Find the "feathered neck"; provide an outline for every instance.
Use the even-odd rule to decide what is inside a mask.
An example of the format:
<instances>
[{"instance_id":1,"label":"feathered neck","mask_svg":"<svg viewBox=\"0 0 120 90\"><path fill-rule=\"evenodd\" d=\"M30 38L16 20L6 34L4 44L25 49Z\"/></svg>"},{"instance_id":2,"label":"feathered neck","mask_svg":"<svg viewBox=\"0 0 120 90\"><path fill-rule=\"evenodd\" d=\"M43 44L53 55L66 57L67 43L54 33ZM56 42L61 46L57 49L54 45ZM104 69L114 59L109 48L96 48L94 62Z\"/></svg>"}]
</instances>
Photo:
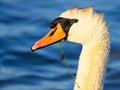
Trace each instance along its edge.
<instances>
[{"instance_id":1,"label":"feathered neck","mask_svg":"<svg viewBox=\"0 0 120 90\"><path fill-rule=\"evenodd\" d=\"M61 14L60 17L75 18L75 16L78 20L79 18L79 22L73 25L70 29L67 40L70 41L82 44L83 47L82 50L79 60L78 65L78 69L76 78L76 82L79 84L80 88L75 84L74 90L102 90L103 88L103 82L105 71L106 64L109 51L109 33L107 29L105 21L103 19L103 15L99 13L94 13L93 11L93 7L89 7L87 8L82 9L74 8L69 10Z\"/></svg>"}]
</instances>

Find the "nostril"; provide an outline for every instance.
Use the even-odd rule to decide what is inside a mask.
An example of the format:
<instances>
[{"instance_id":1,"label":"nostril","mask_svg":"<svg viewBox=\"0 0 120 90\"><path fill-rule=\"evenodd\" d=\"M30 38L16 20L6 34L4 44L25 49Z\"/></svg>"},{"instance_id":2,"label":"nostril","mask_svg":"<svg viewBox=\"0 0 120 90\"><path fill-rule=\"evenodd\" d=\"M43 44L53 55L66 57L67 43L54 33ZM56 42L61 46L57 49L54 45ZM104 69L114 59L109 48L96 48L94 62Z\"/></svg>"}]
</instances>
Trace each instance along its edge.
<instances>
[{"instance_id":1,"label":"nostril","mask_svg":"<svg viewBox=\"0 0 120 90\"><path fill-rule=\"evenodd\" d=\"M49 35L49 36L53 36L57 29L56 27Z\"/></svg>"}]
</instances>

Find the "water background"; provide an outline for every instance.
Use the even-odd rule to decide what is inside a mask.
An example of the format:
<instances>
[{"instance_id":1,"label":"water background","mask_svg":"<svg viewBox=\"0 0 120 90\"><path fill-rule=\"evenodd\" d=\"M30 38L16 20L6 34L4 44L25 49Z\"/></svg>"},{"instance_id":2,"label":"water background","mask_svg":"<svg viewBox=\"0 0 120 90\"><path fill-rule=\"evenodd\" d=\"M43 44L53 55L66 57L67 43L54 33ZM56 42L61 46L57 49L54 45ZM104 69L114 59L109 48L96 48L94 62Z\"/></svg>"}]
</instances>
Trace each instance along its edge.
<instances>
[{"instance_id":1,"label":"water background","mask_svg":"<svg viewBox=\"0 0 120 90\"><path fill-rule=\"evenodd\" d=\"M61 60L60 62L60 56L59 43L55 44L39 50L35 52L31 52L31 47L34 42L46 34L49 30L49 25L52 20L53 20L61 13L65 10L71 8L75 6L81 7L94 6L96 11L97 10L103 12L105 15L105 17L108 22L109 26L108 25L111 35L111 50L107 67L107 74L106 74L104 90L120 90L120 9L120 0L0 0L0 90L72 90L74 86L74 82L68 71L68 70L65 65ZM65 42L63 47L65 55L67 62L71 69L74 75L76 74L78 60L81 49L81 45L75 44L76 43Z\"/></svg>"}]
</instances>

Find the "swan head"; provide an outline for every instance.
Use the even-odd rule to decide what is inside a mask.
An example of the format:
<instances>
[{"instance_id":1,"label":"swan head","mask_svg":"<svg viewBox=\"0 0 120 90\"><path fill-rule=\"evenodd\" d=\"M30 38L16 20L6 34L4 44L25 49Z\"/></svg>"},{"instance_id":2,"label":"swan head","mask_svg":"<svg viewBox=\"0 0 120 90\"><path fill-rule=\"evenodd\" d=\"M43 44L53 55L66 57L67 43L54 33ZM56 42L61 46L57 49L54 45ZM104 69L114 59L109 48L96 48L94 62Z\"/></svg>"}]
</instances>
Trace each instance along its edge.
<instances>
[{"instance_id":1,"label":"swan head","mask_svg":"<svg viewBox=\"0 0 120 90\"><path fill-rule=\"evenodd\" d=\"M94 21L93 14L93 7L82 8L80 9L76 7L71 9L70 9L62 13L59 17L54 20L53 21L50 25L51 30L41 39L36 42L32 47L32 49L33 51L40 48L47 46L62 40L64 39L72 42L84 44L90 41L91 37L93 37L94 30L93 29L96 18Z\"/></svg>"}]
</instances>

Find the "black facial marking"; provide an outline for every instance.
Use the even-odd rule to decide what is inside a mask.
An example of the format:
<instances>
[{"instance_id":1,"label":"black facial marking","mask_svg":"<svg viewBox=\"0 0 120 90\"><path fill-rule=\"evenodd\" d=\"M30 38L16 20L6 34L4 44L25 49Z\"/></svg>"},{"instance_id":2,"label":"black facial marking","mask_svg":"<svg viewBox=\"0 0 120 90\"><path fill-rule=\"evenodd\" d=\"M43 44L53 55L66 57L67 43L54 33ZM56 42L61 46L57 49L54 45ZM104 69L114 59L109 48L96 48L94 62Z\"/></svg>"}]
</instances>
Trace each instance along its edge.
<instances>
[{"instance_id":1,"label":"black facial marking","mask_svg":"<svg viewBox=\"0 0 120 90\"><path fill-rule=\"evenodd\" d=\"M56 27L49 35L49 36L53 36L57 29Z\"/></svg>"},{"instance_id":2,"label":"black facial marking","mask_svg":"<svg viewBox=\"0 0 120 90\"><path fill-rule=\"evenodd\" d=\"M59 24L63 27L62 28L66 34L66 38L68 34L70 28L73 24L78 22L78 19L71 19L59 17L57 18L50 24L50 28L54 28L57 24L57 23L61 23Z\"/></svg>"}]
</instances>

